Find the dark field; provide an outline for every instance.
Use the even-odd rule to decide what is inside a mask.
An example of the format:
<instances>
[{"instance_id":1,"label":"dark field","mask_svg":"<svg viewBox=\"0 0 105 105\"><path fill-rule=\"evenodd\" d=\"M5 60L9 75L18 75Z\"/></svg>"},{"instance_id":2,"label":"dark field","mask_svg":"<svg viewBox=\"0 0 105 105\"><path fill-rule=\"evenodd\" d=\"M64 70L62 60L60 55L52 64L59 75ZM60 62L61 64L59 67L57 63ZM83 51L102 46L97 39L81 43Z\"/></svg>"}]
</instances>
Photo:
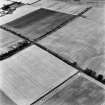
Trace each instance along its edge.
<instances>
[{"instance_id":1,"label":"dark field","mask_svg":"<svg viewBox=\"0 0 105 105\"><path fill-rule=\"evenodd\" d=\"M65 86L63 89L58 92L52 97L49 99L43 104L41 105L104 105L105 103L105 90L101 87L97 85L93 82L84 77L81 76L79 77L71 82L71 83L68 84L70 85Z\"/></svg>"},{"instance_id":2,"label":"dark field","mask_svg":"<svg viewBox=\"0 0 105 105\"><path fill-rule=\"evenodd\" d=\"M25 37L30 39L32 41L36 39L37 38L41 37L46 34L47 34L52 31L54 30L66 22L71 20L76 16L66 14L64 13L57 12L45 9L40 9L38 10L33 12L18 19L4 25L3 26L3 27L7 27L6 28L11 30L19 34L20 34Z\"/></svg>"}]
</instances>

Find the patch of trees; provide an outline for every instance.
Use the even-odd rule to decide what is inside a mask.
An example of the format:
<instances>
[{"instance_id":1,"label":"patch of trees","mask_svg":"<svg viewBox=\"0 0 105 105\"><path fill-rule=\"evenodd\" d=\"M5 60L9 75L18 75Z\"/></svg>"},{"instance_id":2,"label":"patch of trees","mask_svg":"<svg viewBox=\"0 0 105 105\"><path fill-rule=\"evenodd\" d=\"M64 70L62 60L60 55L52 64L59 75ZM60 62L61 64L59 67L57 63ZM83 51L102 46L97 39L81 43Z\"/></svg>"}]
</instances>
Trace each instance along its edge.
<instances>
[{"instance_id":1,"label":"patch of trees","mask_svg":"<svg viewBox=\"0 0 105 105\"><path fill-rule=\"evenodd\" d=\"M80 67L79 66L77 62L73 62L72 64L71 62L71 66L72 66L83 72L97 80L102 83L105 84L105 79L103 75L101 74L97 74L94 70L87 68L84 70Z\"/></svg>"},{"instance_id":2,"label":"patch of trees","mask_svg":"<svg viewBox=\"0 0 105 105\"><path fill-rule=\"evenodd\" d=\"M12 46L8 48L10 49L6 52L3 52L0 56L0 60L6 59L7 58L13 55L14 54L15 54L26 47L30 45L31 43L27 41L24 41L20 42L16 43L18 44L12 45Z\"/></svg>"}]
</instances>

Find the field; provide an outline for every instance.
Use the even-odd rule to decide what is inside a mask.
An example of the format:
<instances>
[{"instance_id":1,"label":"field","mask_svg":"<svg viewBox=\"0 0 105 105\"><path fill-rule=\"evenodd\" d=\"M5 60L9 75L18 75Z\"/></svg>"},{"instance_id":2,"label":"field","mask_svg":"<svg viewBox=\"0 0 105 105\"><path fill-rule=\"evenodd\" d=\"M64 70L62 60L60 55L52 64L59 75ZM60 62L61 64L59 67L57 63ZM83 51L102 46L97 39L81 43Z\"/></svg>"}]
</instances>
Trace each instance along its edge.
<instances>
[{"instance_id":1,"label":"field","mask_svg":"<svg viewBox=\"0 0 105 105\"><path fill-rule=\"evenodd\" d=\"M15 32L22 35L23 36L31 40L31 41L35 40L35 39L43 36L51 32L63 24L73 19L75 16L62 13L49 10L45 9L40 9L38 10L33 12L20 18L16 20L11 22L4 25L3 26L3 27L7 27L6 28Z\"/></svg>"},{"instance_id":2,"label":"field","mask_svg":"<svg viewBox=\"0 0 105 105\"><path fill-rule=\"evenodd\" d=\"M78 18L73 21L69 23L61 29L53 33L49 36L39 41L38 43L49 49L54 52L58 54L67 60L72 62L76 61L81 68L90 68L89 65L88 65L91 60L100 56L104 56L105 55L104 51L105 45L105 38L104 34L105 32L104 27L96 22L86 19L82 18ZM96 64L100 65L102 67L98 68L94 67L96 71L104 74L105 72L104 68L105 69L103 60L105 59L101 57L102 59L99 58L100 60L94 62L98 62ZM103 66L102 63L102 61L103 62ZM102 68L104 69L101 69Z\"/></svg>"},{"instance_id":3,"label":"field","mask_svg":"<svg viewBox=\"0 0 105 105\"><path fill-rule=\"evenodd\" d=\"M97 21L96 22L103 25L104 27L105 23L105 7L104 6L102 7L97 7L99 8L94 7L89 11L84 14L84 16L88 17L86 18L91 20L93 21Z\"/></svg>"},{"instance_id":4,"label":"field","mask_svg":"<svg viewBox=\"0 0 105 105\"><path fill-rule=\"evenodd\" d=\"M3 105L16 105L11 99L4 94L5 93L0 90L0 103Z\"/></svg>"},{"instance_id":5,"label":"field","mask_svg":"<svg viewBox=\"0 0 105 105\"><path fill-rule=\"evenodd\" d=\"M62 2L54 0L42 0L38 2L31 5L25 5L20 7L15 10L13 14L10 15L6 15L2 17L0 17L0 25L3 25L4 24L12 21L28 14L32 12L41 8L45 8L48 9L53 10L64 13L76 15L81 12L88 7L90 6L84 5L73 5L69 3Z\"/></svg>"},{"instance_id":6,"label":"field","mask_svg":"<svg viewBox=\"0 0 105 105\"><path fill-rule=\"evenodd\" d=\"M64 81L69 78L77 72L77 70L71 67L65 63L55 57L54 56L39 48L34 45L33 45L23 50L14 56L11 57L6 60L5 60L0 63L0 83L2 84L0 88L2 90L18 105L28 105L30 104L48 92Z\"/></svg>"},{"instance_id":7,"label":"field","mask_svg":"<svg viewBox=\"0 0 105 105\"><path fill-rule=\"evenodd\" d=\"M39 1L37 0L11 0L17 2L21 2L25 4L29 4Z\"/></svg>"},{"instance_id":8,"label":"field","mask_svg":"<svg viewBox=\"0 0 105 105\"><path fill-rule=\"evenodd\" d=\"M11 14L0 17L0 105L105 105L105 18L104 20L105 7L96 3L92 3L97 0L81 0L81 2L75 2L72 0L40 0L39 2L29 5L25 5L18 8ZM37 0L12 0L15 1L21 1L25 3L31 3ZM0 6L4 4L2 2ZM87 7L91 7L87 10ZM69 62L75 62L72 64ZM88 69L94 70L92 71ZM98 0L96 1L102 1ZM78 64L78 66L75 65ZM73 67L71 65L75 66Z\"/></svg>"},{"instance_id":9,"label":"field","mask_svg":"<svg viewBox=\"0 0 105 105\"><path fill-rule=\"evenodd\" d=\"M43 0L37 3L32 5L32 6L36 7L40 7L52 10L60 12L74 15L78 15L80 13L88 7L90 6L88 5L76 5L69 3L64 2L57 0Z\"/></svg>"},{"instance_id":10,"label":"field","mask_svg":"<svg viewBox=\"0 0 105 105\"><path fill-rule=\"evenodd\" d=\"M71 81L70 79L67 84L66 82L65 85L61 87L59 87L58 91L50 98L44 103L40 105L101 105L105 104L105 92L104 88L100 87L101 86L96 85L96 83L90 80L87 79L89 78L82 76L84 75L79 75L81 76L77 76L74 80L73 77Z\"/></svg>"}]
</instances>

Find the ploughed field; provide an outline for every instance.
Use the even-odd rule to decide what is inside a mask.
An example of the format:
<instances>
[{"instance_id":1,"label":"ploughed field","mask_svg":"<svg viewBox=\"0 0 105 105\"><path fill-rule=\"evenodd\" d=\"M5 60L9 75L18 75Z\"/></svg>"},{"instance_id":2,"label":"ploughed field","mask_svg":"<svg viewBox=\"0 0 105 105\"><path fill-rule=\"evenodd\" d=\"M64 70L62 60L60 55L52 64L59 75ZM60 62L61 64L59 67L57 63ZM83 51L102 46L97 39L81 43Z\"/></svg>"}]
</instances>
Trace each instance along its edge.
<instances>
[{"instance_id":1,"label":"ploughed field","mask_svg":"<svg viewBox=\"0 0 105 105\"><path fill-rule=\"evenodd\" d=\"M42 8L40 9L39 9L24 16L20 18L8 23L1 26L2 27L14 32L17 34L18 34L32 41L37 39L38 38L45 36L45 35L50 33L60 27L65 24L69 21L73 19L75 16L68 14L58 12Z\"/></svg>"}]
</instances>

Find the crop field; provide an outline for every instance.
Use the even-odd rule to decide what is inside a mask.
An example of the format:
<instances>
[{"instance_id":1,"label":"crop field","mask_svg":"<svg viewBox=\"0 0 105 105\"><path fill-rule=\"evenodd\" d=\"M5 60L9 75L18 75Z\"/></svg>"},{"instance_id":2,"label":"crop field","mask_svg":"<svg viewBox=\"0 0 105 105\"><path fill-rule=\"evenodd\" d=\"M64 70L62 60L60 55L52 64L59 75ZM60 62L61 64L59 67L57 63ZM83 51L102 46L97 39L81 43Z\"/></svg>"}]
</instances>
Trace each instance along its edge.
<instances>
[{"instance_id":1,"label":"crop field","mask_svg":"<svg viewBox=\"0 0 105 105\"><path fill-rule=\"evenodd\" d=\"M90 6L84 5L73 5L69 3L62 2L54 0L42 0L36 3L32 4L32 6L30 5L24 5L16 9L13 14L9 15L6 15L2 17L0 17L0 25L3 25L4 24L12 21L28 14L32 12L41 8L44 8L49 9L54 11L58 11L58 12L70 14L74 15L78 15L80 13L88 7Z\"/></svg>"},{"instance_id":2,"label":"crop field","mask_svg":"<svg viewBox=\"0 0 105 105\"><path fill-rule=\"evenodd\" d=\"M79 76L77 76L74 80L72 77L72 80L69 80L68 83L67 82L64 86L63 85L61 89L61 86L56 93L54 94L56 95L54 95L41 105L104 105L105 103L105 89L100 86L96 85L96 83L81 75Z\"/></svg>"},{"instance_id":3,"label":"crop field","mask_svg":"<svg viewBox=\"0 0 105 105\"><path fill-rule=\"evenodd\" d=\"M87 19L82 18L78 18L73 21L69 23L61 29L51 34L53 35L48 36L45 38L37 42L41 45L49 49L57 54L61 56L65 59L71 62L72 62L76 61L81 68L89 68L89 62L90 60L96 58L100 56L104 56L105 55L104 51L105 45L105 38L104 34L105 32L104 27L95 22L92 21ZM94 62L94 63L97 62L96 64L100 65L102 67L96 69L96 67L94 67L96 71L104 74L105 72L104 68L105 69L103 60L105 59L101 57L102 59L99 58L100 60ZM103 66L102 63L102 61L103 62Z\"/></svg>"},{"instance_id":4,"label":"crop field","mask_svg":"<svg viewBox=\"0 0 105 105\"><path fill-rule=\"evenodd\" d=\"M105 9L104 2L102 6L101 4L101 0L53 0L0 0L0 7L4 6L8 11L4 10L5 12L13 10L15 12L9 12L12 14L6 14L0 17L0 105L105 105L105 18L104 20ZM20 8L18 5L14 8L9 8L7 4L15 3L13 2L22 2L23 4ZM1 12L4 8L0 8ZM100 3L96 3L95 1L100 2Z\"/></svg>"},{"instance_id":5,"label":"crop field","mask_svg":"<svg viewBox=\"0 0 105 105\"><path fill-rule=\"evenodd\" d=\"M22 34L20 35L30 39L32 41L36 39L37 38L42 37L42 36L47 34L51 32L60 26L69 21L73 19L75 16L62 13L49 10L45 9L41 8L43 9L40 9L29 14L18 19L4 25L1 27L6 27L6 28L15 32L18 34Z\"/></svg>"},{"instance_id":6,"label":"crop field","mask_svg":"<svg viewBox=\"0 0 105 105\"><path fill-rule=\"evenodd\" d=\"M1 87L0 87L15 103L21 105L28 105L30 104L48 92L64 81L69 78L76 73L77 73L77 70L71 67L65 63L55 57L54 56L39 48L34 45L31 46L23 50L14 56L6 60L3 60L1 64L0 65L1 69L0 74L0 83L2 83Z\"/></svg>"},{"instance_id":7,"label":"crop field","mask_svg":"<svg viewBox=\"0 0 105 105\"><path fill-rule=\"evenodd\" d=\"M91 10L84 14L84 16L88 17L86 18L94 21L95 21L100 24L105 25L105 7L104 6L102 7L95 8L97 7L95 7L91 9Z\"/></svg>"},{"instance_id":8,"label":"crop field","mask_svg":"<svg viewBox=\"0 0 105 105\"><path fill-rule=\"evenodd\" d=\"M91 7L87 5L74 5L69 3L61 2L58 0L41 0L41 1L37 3L32 5L34 7L40 7L48 9L55 11L56 11L69 14L76 15L77 15L83 11L88 7Z\"/></svg>"},{"instance_id":9,"label":"crop field","mask_svg":"<svg viewBox=\"0 0 105 105\"><path fill-rule=\"evenodd\" d=\"M4 94L5 93L0 90L0 103L2 103L2 105L16 105L9 97Z\"/></svg>"},{"instance_id":10,"label":"crop field","mask_svg":"<svg viewBox=\"0 0 105 105\"><path fill-rule=\"evenodd\" d=\"M11 1L17 2L21 2L25 4L31 4L37 2L39 0L13 0Z\"/></svg>"}]
</instances>

